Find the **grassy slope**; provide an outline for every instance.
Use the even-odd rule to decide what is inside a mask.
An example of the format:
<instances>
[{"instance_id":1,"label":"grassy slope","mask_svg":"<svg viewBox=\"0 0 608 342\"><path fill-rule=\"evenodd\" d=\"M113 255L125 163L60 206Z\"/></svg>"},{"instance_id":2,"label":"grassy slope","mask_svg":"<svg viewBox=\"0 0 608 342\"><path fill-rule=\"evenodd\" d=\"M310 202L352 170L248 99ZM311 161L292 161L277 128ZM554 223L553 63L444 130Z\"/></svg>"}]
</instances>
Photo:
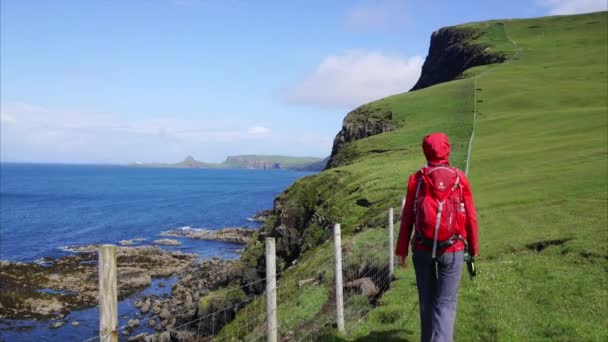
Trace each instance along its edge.
<instances>
[{"instance_id":1,"label":"grassy slope","mask_svg":"<svg viewBox=\"0 0 608 342\"><path fill-rule=\"evenodd\" d=\"M608 309L606 283L608 267L607 173L608 169L607 58L608 17L605 12L600 14L467 24L485 31L480 41L488 42L513 58L516 50L505 34L502 23L506 23L506 30L521 48L520 56L506 64L474 68L466 73L469 77L414 92L392 96L366 105L379 112L390 110L399 129L355 142L341 152L348 164L299 181L285 194L287 206L316 203L319 214L343 224L346 251L383 259L382 249L373 249L372 243L379 245L386 235L384 229L371 229L355 235L357 228L384 227L386 208L399 206L408 175L424 163L419 142L427 132L444 131L450 136L453 145L452 164L463 168L468 140L472 128L473 76L489 69L477 82L477 130L472 152L470 176L479 212L481 256L478 263L480 274L474 282L463 279L456 332L457 340L536 340L540 339L599 340L607 338ZM394 338L404 340L416 340L419 332L413 271L398 270L398 279L364 322L347 321L348 339L369 340ZM286 283L302 279L301 273L331 268L331 242L307 251L283 276ZM318 321L332 313L322 309L329 299L322 291L313 291L312 306L300 307L292 294L288 303L289 315L302 315ZM539 252L527 248L527 244L556 239L572 239L558 246L550 246ZM370 202L368 208L355 204L363 197ZM358 244L371 244L366 248L351 248ZM321 240L328 237L320 233L316 237Z\"/></svg>"}]
</instances>

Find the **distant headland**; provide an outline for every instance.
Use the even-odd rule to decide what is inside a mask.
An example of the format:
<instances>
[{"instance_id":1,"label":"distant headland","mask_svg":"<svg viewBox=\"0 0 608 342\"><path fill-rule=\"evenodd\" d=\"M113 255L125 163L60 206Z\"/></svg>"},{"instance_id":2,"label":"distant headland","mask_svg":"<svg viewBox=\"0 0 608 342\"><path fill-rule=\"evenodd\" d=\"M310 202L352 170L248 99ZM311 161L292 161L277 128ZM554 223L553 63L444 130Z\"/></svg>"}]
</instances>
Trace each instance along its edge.
<instances>
[{"instance_id":1,"label":"distant headland","mask_svg":"<svg viewBox=\"0 0 608 342\"><path fill-rule=\"evenodd\" d=\"M127 165L131 167L154 168L168 168L215 169L278 169L308 171L319 171L323 170L327 162L328 158L309 157L298 157L275 155L238 155L236 156L229 156L221 163L208 163L196 160L193 156L188 156L180 162L174 163L149 163L135 162Z\"/></svg>"}]
</instances>

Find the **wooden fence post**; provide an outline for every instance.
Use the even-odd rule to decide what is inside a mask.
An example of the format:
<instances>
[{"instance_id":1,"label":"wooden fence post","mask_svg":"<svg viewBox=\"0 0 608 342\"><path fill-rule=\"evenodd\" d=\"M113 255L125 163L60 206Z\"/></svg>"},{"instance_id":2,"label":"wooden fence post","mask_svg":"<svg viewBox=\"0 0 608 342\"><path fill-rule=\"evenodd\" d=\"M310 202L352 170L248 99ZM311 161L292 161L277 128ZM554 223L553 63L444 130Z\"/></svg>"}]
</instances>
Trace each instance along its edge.
<instances>
[{"instance_id":1,"label":"wooden fence post","mask_svg":"<svg viewBox=\"0 0 608 342\"><path fill-rule=\"evenodd\" d=\"M275 240L274 238L266 238L265 241L266 275L266 290L267 312L267 342L277 342L277 310L276 287L276 263Z\"/></svg>"},{"instance_id":2,"label":"wooden fence post","mask_svg":"<svg viewBox=\"0 0 608 342\"><path fill-rule=\"evenodd\" d=\"M117 292L117 268L116 245L101 245L98 254L99 286L99 308L100 314L99 337L101 342L118 342Z\"/></svg>"},{"instance_id":3,"label":"wooden fence post","mask_svg":"<svg viewBox=\"0 0 608 342\"><path fill-rule=\"evenodd\" d=\"M392 207L389 210L388 217L389 239L389 276L392 277L394 270L394 211Z\"/></svg>"},{"instance_id":4,"label":"wooden fence post","mask_svg":"<svg viewBox=\"0 0 608 342\"><path fill-rule=\"evenodd\" d=\"M341 334L345 332L344 319L343 294L342 264L341 233L341 227L339 223L334 224L334 242L335 264L335 275L336 297L336 318L338 330Z\"/></svg>"}]
</instances>

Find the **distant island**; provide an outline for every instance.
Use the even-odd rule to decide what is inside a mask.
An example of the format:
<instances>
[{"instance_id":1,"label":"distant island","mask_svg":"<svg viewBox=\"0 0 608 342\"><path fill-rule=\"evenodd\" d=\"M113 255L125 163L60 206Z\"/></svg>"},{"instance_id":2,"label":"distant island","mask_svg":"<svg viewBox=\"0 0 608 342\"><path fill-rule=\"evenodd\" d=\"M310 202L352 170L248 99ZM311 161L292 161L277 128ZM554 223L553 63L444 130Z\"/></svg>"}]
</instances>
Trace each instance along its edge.
<instances>
[{"instance_id":1,"label":"distant island","mask_svg":"<svg viewBox=\"0 0 608 342\"><path fill-rule=\"evenodd\" d=\"M294 170L305 171L320 171L324 169L327 162L328 158L308 157L298 157L274 155L240 155L236 156L229 156L221 163L208 163L196 160L193 156L187 156L183 161L175 163L147 163L137 162L129 164L130 167L155 168L167 168L218 169L265 169L263 170L276 169Z\"/></svg>"}]
</instances>

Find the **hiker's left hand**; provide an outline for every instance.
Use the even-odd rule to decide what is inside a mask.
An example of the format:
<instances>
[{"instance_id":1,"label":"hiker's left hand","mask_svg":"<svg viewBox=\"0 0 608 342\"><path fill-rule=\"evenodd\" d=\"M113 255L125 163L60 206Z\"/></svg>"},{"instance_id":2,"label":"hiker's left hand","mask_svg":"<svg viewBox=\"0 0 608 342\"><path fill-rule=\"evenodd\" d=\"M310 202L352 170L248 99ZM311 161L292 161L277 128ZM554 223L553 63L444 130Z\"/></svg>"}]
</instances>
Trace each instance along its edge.
<instances>
[{"instance_id":1,"label":"hiker's left hand","mask_svg":"<svg viewBox=\"0 0 608 342\"><path fill-rule=\"evenodd\" d=\"M406 269L407 267L407 257L403 256L398 256L398 264L401 268Z\"/></svg>"}]
</instances>

